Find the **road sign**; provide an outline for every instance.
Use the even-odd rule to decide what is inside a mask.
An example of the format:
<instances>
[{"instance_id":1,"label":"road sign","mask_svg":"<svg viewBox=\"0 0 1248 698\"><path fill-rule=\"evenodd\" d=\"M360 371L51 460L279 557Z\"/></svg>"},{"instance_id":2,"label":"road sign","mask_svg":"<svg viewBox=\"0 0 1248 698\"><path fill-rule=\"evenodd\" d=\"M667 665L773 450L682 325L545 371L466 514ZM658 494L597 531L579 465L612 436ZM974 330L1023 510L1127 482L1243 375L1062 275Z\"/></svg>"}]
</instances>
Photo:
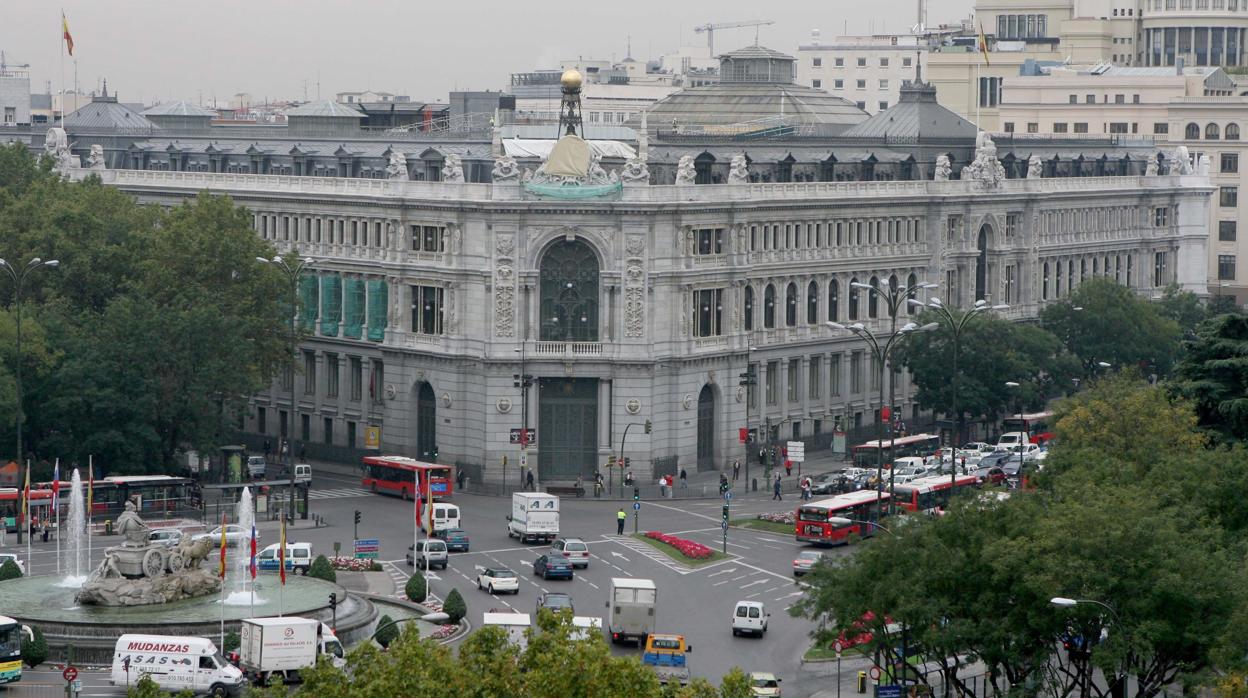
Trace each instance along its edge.
<instances>
[{"instance_id":1,"label":"road sign","mask_svg":"<svg viewBox=\"0 0 1248 698\"><path fill-rule=\"evenodd\" d=\"M901 698L902 694L902 685L891 684L889 685L881 685L877 686L876 695L877 698Z\"/></svg>"},{"instance_id":2,"label":"road sign","mask_svg":"<svg viewBox=\"0 0 1248 698\"><path fill-rule=\"evenodd\" d=\"M804 443L799 441L788 441L786 445L788 455L788 459L796 463L799 462L804 462Z\"/></svg>"},{"instance_id":3,"label":"road sign","mask_svg":"<svg viewBox=\"0 0 1248 698\"><path fill-rule=\"evenodd\" d=\"M72 682L77 679L79 673L76 667L72 666L66 666L62 673L63 678L68 682Z\"/></svg>"},{"instance_id":4,"label":"road sign","mask_svg":"<svg viewBox=\"0 0 1248 698\"><path fill-rule=\"evenodd\" d=\"M522 451L519 464L521 468L527 467L527 453Z\"/></svg>"},{"instance_id":5,"label":"road sign","mask_svg":"<svg viewBox=\"0 0 1248 698\"><path fill-rule=\"evenodd\" d=\"M641 507L641 503L636 501L633 505L634 512L635 511L639 511Z\"/></svg>"},{"instance_id":6,"label":"road sign","mask_svg":"<svg viewBox=\"0 0 1248 698\"><path fill-rule=\"evenodd\" d=\"M872 680L878 680L881 675L881 668L877 665L873 665L869 670L869 675Z\"/></svg>"},{"instance_id":7,"label":"road sign","mask_svg":"<svg viewBox=\"0 0 1248 698\"><path fill-rule=\"evenodd\" d=\"M381 427L373 426L365 428L365 449L379 449L380 447Z\"/></svg>"},{"instance_id":8,"label":"road sign","mask_svg":"<svg viewBox=\"0 0 1248 698\"><path fill-rule=\"evenodd\" d=\"M721 521L721 530L726 532L727 531L729 527L729 523L727 521L723 521L722 523Z\"/></svg>"},{"instance_id":9,"label":"road sign","mask_svg":"<svg viewBox=\"0 0 1248 698\"><path fill-rule=\"evenodd\" d=\"M838 658L840 658L844 647L843 646L842 641L838 640L834 642L834 650Z\"/></svg>"},{"instance_id":10,"label":"road sign","mask_svg":"<svg viewBox=\"0 0 1248 698\"><path fill-rule=\"evenodd\" d=\"M520 428L512 428L510 431L510 444L521 444L521 434L523 430ZM536 444L536 428L530 428L527 431L528 433L527 444Z\"/></svg>"},{"instance_id":11,"label":"road sign","mask_svg":"<svg viewBox=\"0 0 1248 698\"><path fill-rule=\"evenodd\" d=\"M380 548L378 539L356 539L354 542L354 557L365 559L376 559L379 554Z\"/></svg>"},{"instance_id":12,"label":"road sign","mask_svg":"<svg viewBox=\"0 0 1248 698\"><path fill-rule=\"evenodd\" d=\"M724 499L727 501L731 501L732 497L732 492L730 491L725 491L724 495Z\"/></svg>"}]
</instances>

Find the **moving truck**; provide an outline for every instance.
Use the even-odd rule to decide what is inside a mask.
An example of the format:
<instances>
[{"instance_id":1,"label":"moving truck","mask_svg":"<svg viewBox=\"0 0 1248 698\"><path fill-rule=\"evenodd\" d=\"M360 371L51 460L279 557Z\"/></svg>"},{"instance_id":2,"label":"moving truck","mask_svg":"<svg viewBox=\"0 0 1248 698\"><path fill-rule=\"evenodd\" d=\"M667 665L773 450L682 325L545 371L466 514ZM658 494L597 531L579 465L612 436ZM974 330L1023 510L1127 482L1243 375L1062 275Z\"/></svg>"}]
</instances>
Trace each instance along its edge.
<instances>
[{"instance_id":1,"label":"moving truck","mask_svg":"<svg viewBox=\"0 0 1248 698\"><path fill-rule=\"evenodd\" d=\"M608 629L612 643L617 644L622 641L630 639L636 640L639 645L644 645L646 637L654 631L656 607L656 587L654 581L647 579L613 578L611 582L610 599L606 604L609 611Z\"/></svg>"},{"instance_id":2,"label":"moving truck","mask_svg":"<svg viewBox=\"0 0 1248 698\"><path fill-rule=\"evenodd\" d=\"M503 628L506 632L508 641L523 650L528 643L524 633L531 625L530 614L509 612L496 612L492 611L483 613L483 625L488 626L495 626Z\"/></svg>"},{"instance_id":3,"label":"moving truck","mask_svg":"<svg viewBox=\"0 0 1248 698\"><path fill-rule=\"evenodd\" d=\"M343 666L343 648L331 629L319 620L299 617L243 618L240 629L239 664L247 678L262 685L267 683L271 675L280 674L285 682L297 678L299 671L314 666L320 655L327 655L335 666Z\"/></svg>"},{"instance_id":4,"label":"moving truck","mask_svg":"<svg viewBox=\"0 0 1248 698\"><path fill-rule=\"evenodd\" d=\"M518 537L522 542L535 541L548 543L559 537L559 516L560 502L558 496L545 493L513 492L512 513L508 517L508 537Z\"/></svg>"},{"instance_id":5,"label":"moving truck","mask_svg":"<svg viewBox=\"0 0 1248 698\"><path fill-rule=\"evenodd\" d=\"M118 637L111 669L110 681L113 686L133 687L143 675L148 675L162 689L174 692L189 690L197 695L207 693L217 698L240 693L243 682L243 673L222 656L211 640L198 637L133 634L125 634Z\"/></svg>"},{"instance_id":6,"label":"moving truck","mask_svg":"<svg viewBox=\"0 0 1248 698\"><path fill-rule=\"evenodd\" d=\"M689 682L690 672L688 665L688 654L693 650L687 643L683 635L665 634L653 634L648 636L645 642L642 660L643 665L651 667L658 676L661 684L678 683L683 686Z\"/></svg>"}]
</instances>

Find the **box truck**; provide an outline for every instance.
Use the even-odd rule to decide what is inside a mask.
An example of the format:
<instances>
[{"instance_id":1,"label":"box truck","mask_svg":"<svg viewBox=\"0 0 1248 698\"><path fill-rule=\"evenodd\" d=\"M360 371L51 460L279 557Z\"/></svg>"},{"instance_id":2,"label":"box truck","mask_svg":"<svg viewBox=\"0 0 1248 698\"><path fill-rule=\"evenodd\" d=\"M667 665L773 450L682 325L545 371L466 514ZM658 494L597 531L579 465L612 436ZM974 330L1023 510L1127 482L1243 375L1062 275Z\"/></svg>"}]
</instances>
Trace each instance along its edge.
<instances>
[{"instance_id":1,"label":"box truck","mask_svg":"<svg viewBox=\"0 0 1248 698\"><path fill-rule=\"evenodd\" d=\"M122 634L117 641L109 680L113 686L132 687L146 674L162 689L173 692L188 690L198 695L206 693L216 697L240 694L243 682L242 672L223 657L210 639L198 637L134 634Z\"/></svg>"},{"instance_id":2,"label":"box truck","mask_svg":"<svg viewBox=\"0 0 1248 698\"><path fill-rule=\"evenodd\" d=\"M522 542L535 541L549 543L559 536L559 516L560 504L558 496L545 493L517 492L513 493L512 512L508 517L508 537L518 537Z\"/></svg>"},{"instance_id":3,"label":"box truck","mask_svg":"<svg viewBox=\"0 0 1248 698\"><path fill-rule=\"evenodd\" d=\"M316 619L296 617L242 619L240 630L239 666L249 680L264 685L274 673L281 676L285 682L297 680L299 671L314 666L320 655L326 655L335 666L341 667L344 663L342 646L330 628Z\"/></svg>"}]
</instances>

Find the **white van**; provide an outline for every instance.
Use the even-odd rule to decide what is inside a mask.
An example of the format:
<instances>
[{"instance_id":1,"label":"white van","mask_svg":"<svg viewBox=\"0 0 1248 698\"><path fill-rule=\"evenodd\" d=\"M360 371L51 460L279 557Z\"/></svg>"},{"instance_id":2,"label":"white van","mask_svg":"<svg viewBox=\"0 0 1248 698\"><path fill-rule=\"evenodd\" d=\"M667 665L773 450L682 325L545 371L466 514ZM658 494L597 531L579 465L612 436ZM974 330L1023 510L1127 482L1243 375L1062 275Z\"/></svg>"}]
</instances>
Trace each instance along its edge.
<instances>
[{"instance_id":1,"label":"white van","mask_svg":"<svg viewBox=\"0 0 1248 698\"><path fill-rule=\"evenodd\" d=\"M197 694L209 694L215 697L239 694L244 680L242 672L223 658L212 641L202 637L131 634L125 634L118 637L111 669L110 681L113 686L132 687L145 674L151 677L161 689L176 692L189 690Z\"/></svg>"},{"instance_id":2,"label":"white van","mask_svg":"<svg viewBox=\"0 0 1248 698\"><path fill-rule=\"evenodd\" d=\"M295 542L287 544L284 560L286 570L306 574L309 569L315 556L312 545L308 543ZM257 568L262 571L279 571L281 566L278 554L279 544L275 543L265 547L257 556Z\"/></svg>"},{"instance_id":3,"label":"white van","mask_svg":"<svg viewBox=\"0 0 1248 698\"><path fill-rule=\"evenodd\" d=\"M746 634L754 634L761 637L766 633L770 614L766 612L764 605L760 602L750 601L738 601L734 609L731 626L733 635Z\"/></svg>"},{"instance_id":4,"label":"white van","mask_svg":"<svg viewBox=\"0 0 1248 698\"><path fill-rule=\"evenodd\" d=\"M1029 442L1029 435L1024 432L1008 432L1001 435L996 445L996 451L1014 451L1018 449L1020 444Z\"/></svg>"},{"instance_id":5,"label":"white van","mask_svg":"<svg viewBox=\"0 0 1248 698\"><path fill-rule=\"evenodd\" d=\"M312 479L312 466L309 464L294 464L294 481L297 483L310 483Z\"/></svg>"},{"instance_id":6,"label":"white van","mask_svg":"<svg viewBox=\"0 0 1248 698\"><path fill-rule=\"evenodd\" d=\"M487 612L483 613L483 625L502 627L507 634L508 641L517 646L523 651L528 643L524 633L531 626L531 619L529 614L520 613Z\"/></svg>"},{"instance_id":7,"label":"white van","mask_svg":"<svg viewBox=\"0 0 1248 698\"><path fill-rule=\"evenodd\" d=\"M460 510L455 504L435 502L432 506L432 530L428 530L429 519L424 520L426 532L436 537L448 530L460 527Z\"/></svg>"}]
</instances>

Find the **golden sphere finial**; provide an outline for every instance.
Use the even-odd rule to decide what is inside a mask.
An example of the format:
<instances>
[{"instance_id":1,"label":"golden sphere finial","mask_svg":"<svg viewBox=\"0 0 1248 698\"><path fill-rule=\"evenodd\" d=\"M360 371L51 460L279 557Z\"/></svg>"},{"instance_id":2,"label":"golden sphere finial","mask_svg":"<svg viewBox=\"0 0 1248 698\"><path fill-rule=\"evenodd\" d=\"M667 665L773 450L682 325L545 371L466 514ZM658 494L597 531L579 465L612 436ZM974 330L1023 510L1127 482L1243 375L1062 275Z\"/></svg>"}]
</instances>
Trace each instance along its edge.
<instances>
[{"instance_id":1,"label":"golden sphere finial","mask_svg":"<svg viewBox=\"0 0 1248 698\"><path fill-rule=\"evenodd\" d=\"M574 69L570 69L563 72L560 79L561 84L564 88L571 89L579 89L582 85L583 79L581 73Z\"/></svg>"}]
</instances>

